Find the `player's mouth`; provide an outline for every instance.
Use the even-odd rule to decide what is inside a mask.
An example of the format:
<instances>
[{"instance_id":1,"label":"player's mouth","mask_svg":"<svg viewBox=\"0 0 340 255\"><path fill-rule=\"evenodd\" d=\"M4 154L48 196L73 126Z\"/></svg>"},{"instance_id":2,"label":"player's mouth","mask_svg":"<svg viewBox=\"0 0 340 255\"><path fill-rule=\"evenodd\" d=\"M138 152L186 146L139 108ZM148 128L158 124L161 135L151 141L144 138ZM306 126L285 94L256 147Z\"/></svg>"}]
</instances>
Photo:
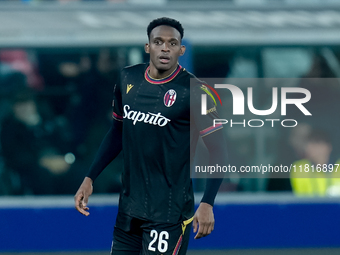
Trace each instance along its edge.
<instances>
[{"instance_id":1,"label":"player's mouth","mask_svg":"<svg viewBox=\"0 0 340 255\"><path fill-rule=\"evenodd\" d=\"M168 56L163 56L165 55L159 57L160 62L164 64L168 64L170 61L170 57Z\"/></svg>"}]
</instances>

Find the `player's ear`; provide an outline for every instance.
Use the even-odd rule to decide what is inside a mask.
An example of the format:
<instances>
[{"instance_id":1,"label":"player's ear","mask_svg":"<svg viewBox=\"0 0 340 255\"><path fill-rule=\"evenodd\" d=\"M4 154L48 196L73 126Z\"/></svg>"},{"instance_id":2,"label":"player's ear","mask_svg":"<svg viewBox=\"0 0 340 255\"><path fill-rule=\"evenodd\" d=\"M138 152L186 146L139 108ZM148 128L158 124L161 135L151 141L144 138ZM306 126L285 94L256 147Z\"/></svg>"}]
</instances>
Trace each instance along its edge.
<instances>
[{"instance_id":1,"label":"player's ear","mask_svg":"<svg viewBox=\"0 0 340 255\"><path fill-rule=\"evenodd\" d=\"M150 44L146 43L144 48L146 53L150 53L149 49L149 45Z\"/></svg>"},{"instance_id":2,"label":"player's ear","mask_svg":"<svg viewBox=\"0 0 340 255\"><path fill-rule=\"evenodd\" d=\"M184 55L186 48L184 45L181 45L180 52L180 56Z\"/></svg>"}]
</instances>

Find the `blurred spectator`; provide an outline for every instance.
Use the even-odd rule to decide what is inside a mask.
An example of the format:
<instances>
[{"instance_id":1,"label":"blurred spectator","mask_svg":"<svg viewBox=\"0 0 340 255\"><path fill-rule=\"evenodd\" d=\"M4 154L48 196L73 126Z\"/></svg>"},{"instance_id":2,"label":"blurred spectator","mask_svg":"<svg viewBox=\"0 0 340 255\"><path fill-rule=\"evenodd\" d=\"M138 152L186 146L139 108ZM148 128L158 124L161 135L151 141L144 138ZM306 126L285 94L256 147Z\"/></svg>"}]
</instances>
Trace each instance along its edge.
<instances>
[{"instance_id":1,"label":"blurred spectator","mask_svg":"<svg viewBox=\"0 0 340 255\"><path fill-rule=\"evenodd\" d=\"M291 163L305 158L305 148L307 143L308 137L311 131L312 127L308 124L299 122L299 124L288 132L285 128L280 128L281 137L278 143L279 144L276 162L274 165L290 166ZM290 191L292 190L289 173L283 173L271 173L270 178L268 181L268 191Z\"/></svg>"},{"instance_id":2,"label":"blurred spectator","mask_svg":"<svg viewBox=\"0 0 340 255\"><path fill-rule=\"evenodd\" d=\"M340 104L339 100L340 96L340 83L338 78L332 68L329 60L318 51L315 55L313 63L309 71L300 81L300 87L307 89L311 94L311 100L304 105L313 116L306 116L301 113L301 111L292 105L287 107L287 111L294 112L290 117L297 120L300 124L302 122L309 124L314 129L321 129L326 131L332 138L335 144L340 144L340 133L337 131L340 124L340 118L337 117ZM340 146L335 146L332 151L332 156L336 156L340 155Z\"/></svg>"},{"instance_id":3,"label":"blurred spectator","mask_svg":"<svg viewBox=\"0 0 340 255\"><path fill-rule=\"evenodd\" d=\"M291 183L294 194L301 196L340 196L340 170L336 164L340 164L340 158L336 161L331 159L331 153L332 149L331 140L326 132L319 130L313 130L308 137L305 148L305 158L294 162L290 173L291 179Z\"/></svg>"},{"instance_id":4,"label":"blurred spectator","mask_svg":"<svg viewBox=\"0 0 340 255\"><path fill-rule=\"evenodd\" d=\"M287 105L287 118L297 120L298 126L291 129L281 128L281 138L278 150L278 158L277 162L284 165L289 165L293 162L306 158L306 151L307 139L312 129L321 129L328 133L332 138L333 144L339 144L340 140L340 135L337 128L340 124L340 119L336 116L338 115L340 91L340 84L334 72L326 58L322 54L322 52L315 52L311 66L305 75L303 75L299 81L299 86L306 89L311 93L311 100L304 105L313 116L306 116L294 105ZM277 179L272 178L269 183L268 190L289 190L292 183L289 179ZM331 151L330 157L338 157L340 154L340 146L335 146ZM299 96L292 93L288 96L291 98Z\"/></svg>"},{"instance_id":5,"label":"blurred spectator","mask_svg":"<svg viewBox=\"0 0 340 255\"><path fill-rule=\"evenodd\" d=\"M114 58L111 52L107 49L101 49L98 55L92 54L85 54L80 58L79 67L80 72L77 80L75 89L71 99L71 106L68 115L71 121L74 135L74 140L77 144L77 151L84 160L90 160L85 164L90 165L92 158L100 144L102 135L103 137L111 125L112 117L112 109L111 105L112 99L113 87L117 79L119 69L118 58ZM123 166L123 162L122 157L118 157L98 179L96 182L100 183L94 192L119 192L121 187L121 182L120 178Z\"/></svg>"},{"instance_id":6,"label":"blurred spectator","mask_svg":"<svg viewBox=\"0 0 340 255\"><path fill-rule=\"evenodd\" d=\"M69 150L73 151L79 162L80 161L85 165L90 165L93 157L100 144L102 138L110 127L112 119L112 110L111 106L113 89L120 67L119 61L123 60L110 49L102 49L98 52L81 53L67 53L55 55L47 54L39 54L41 71L46 83L44 93L48 98L48 103L51 107L52 114L65 118L69 126L71 132ZM120 189L120 174L122 167L119 160L110 165L109 169L98 180L99 184L94 192L118 192Z\"/></svg>"},{"instance_id":7,"label":"blurred spectator","mask_svg":"<svg viewBox=\"0 0 340 255\"><path fill-rule=\"evenodd\" d=\"M14 72L18 72L24 74L26 78L26 81L29 87L39 90L43 90L43 80L38 71L36 62L26 51L22 50L0 50L0 61L2 65L6 65L8 67Z\"/></svg>"},{"instance_id":8,"label":"blurred spectator","mask_svg":"<svg viewBox=\"0 0 340 255\"><path fill-rule=\"evenodd\" d=\"M80 58L79 63L74 64L77 68L78 72L76 75L74 70L71 74L72 68L64 63L61 64L62 69L61 73L66 77L73 78L72 89L73 93L71 95L67 115L68 115L72 126L74 142L79 146L83 144L88 136L89 132L96 122L102 123L106 120L107 112L111 107L110 106L113 84L111 84L101 75L96 67L96 56L85 55ZM106 95L111 95L109 100Z\"/></svg>"},{"instance_id":9,"label":"blurred spectator","mask_svg":"<svg viewBox=\"0 0 340 255\"><path fill-rule=\"evenodd\" d=\"M63 137L63 128L56 122L51 119L46 121L39 112L36 101L31 93L23 92L16 95L13 101L12 112L3 120L0 138L6 171L12 171L15 175L19 176L20 188L13 187L13 194L50 194L73 193L72 181L68 180L77 178L77 175L71 173L70 169L75 160L73 153L66 154L68 146ZM84 174L80 172L79 176Z\"/></svg>"},{"instance_id":10,"label":"blurred spectator","mask_svg":"<svg viewBox=\"0 0 340 255\"><path fill-rule=\"evenodd\" d=\"M69 94L62 96L53 96L50 101L55 114L65 116L68 120L72 134L72 147L77 153L79 157L87 153L89 148L86 144L87 140L90 136L96 126L106 126L108 113L111 109L111 105L113 84L104 74L111 72L110 59L103 58L101 53L99 56L93 54L86 54L82 56L78 55L65 55L62 60L58 63L57 68L59 75L59 82L55 85L62 91L67 91Z\"/></svg>"}]
</instances>

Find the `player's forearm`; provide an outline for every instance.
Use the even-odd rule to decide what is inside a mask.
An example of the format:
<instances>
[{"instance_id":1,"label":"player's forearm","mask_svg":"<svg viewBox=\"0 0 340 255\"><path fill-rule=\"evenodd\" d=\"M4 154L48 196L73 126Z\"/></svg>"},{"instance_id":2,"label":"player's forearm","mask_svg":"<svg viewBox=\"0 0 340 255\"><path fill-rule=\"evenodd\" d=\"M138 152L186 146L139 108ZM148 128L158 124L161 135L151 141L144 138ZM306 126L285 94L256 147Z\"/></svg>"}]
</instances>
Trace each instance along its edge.
<instances>
[{"instance_id":1,"label":"player's forearm","mask_svg":"<svg viewBox=\"0 0 340 255\"><path fill-rule=\"evenodd\" d=\"M206 180L206 186L205 191L203 197L201 201L202 202L209 204L212 206L214 205L215 198L216 196L223 179L221 178L210 178Z\"/></svg>"},{"instance_id":2,"label":"player's forearm","mask_svg":"<svg viewBox=\"0 0 340 255\"><path fill-rule=\"evenodd\" d=\"M94 181L98 176L113 159L119 154L122 149L122 124L115 120L113 120L113 124L112 126L104 138L98 150L94 160L91 166L87 175L86 176L90 178Z\"/></svg>"},{"instance_id":3,"label":"player's forearm","mask_svg":"<svg viewBox=\"0 0 340 255\"><path fill-rule=\"evenodd\" d=\"M219 130L203 138L203 140L208 150L209 154L209 165L212 166L220 165L221 166L227 165L228 161L227 154L227 148L225 138L223 132L223 130ZM215 178L206 178L206 186L205 191L203 197L201 201L209 204L213 206L216 195L222 182L224 177L224 173L216 173L211 177Z\"/></svg>"}]
</instances>

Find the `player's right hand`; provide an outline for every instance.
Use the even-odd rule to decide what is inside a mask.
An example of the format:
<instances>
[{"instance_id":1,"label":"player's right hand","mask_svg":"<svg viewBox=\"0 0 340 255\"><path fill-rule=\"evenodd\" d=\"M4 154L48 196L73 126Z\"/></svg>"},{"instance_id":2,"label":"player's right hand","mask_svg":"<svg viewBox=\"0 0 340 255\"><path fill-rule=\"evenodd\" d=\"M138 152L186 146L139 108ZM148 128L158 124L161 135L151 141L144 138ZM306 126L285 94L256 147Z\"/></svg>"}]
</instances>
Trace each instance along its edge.
<instances>
[{"instance_id":1,"label":"player's right hand","mask_svg":"<svg viewBox=\"0 0 340 255\"><path fill-rule=\"evenodd\" d=\"M89 208L87 205L89 196L91 195L93 191L93 187L92 185L93 181L90 178L86 177L85 178L83 182L79 188L74 198L75 202L75 208L82 214L86 216L87 216L91 213L88 212Z\"/></svg>"}]
</instances>

